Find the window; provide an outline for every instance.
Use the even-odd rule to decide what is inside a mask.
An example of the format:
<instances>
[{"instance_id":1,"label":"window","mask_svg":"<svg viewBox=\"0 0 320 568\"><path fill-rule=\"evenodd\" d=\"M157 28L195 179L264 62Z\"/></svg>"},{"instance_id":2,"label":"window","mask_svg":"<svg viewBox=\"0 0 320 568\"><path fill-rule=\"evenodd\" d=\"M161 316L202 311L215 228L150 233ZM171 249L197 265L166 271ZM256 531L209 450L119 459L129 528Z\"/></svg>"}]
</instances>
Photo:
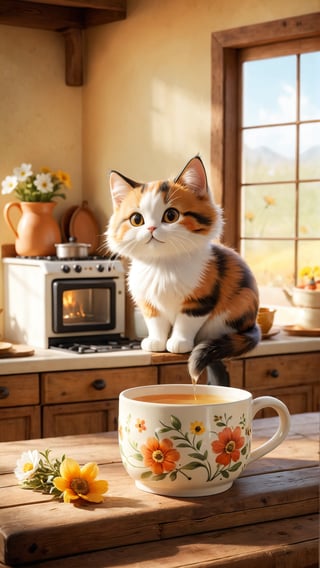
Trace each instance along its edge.
<instances>
[{"instance_id":1,"label":"window","mask_svg":"<svg viewBox=\"0 0 320 568\"><path fill-rule=\"evenodd\" d=\"M212 35L212 178L214 192L224 207L226 222L224 237L225 243L239 250L252 268L260 285L279 286L297 283L300 270L306 265L319 265L320 235L320 33L320 13L312 15L227 31Z\"/></svg>"}]
</instances>

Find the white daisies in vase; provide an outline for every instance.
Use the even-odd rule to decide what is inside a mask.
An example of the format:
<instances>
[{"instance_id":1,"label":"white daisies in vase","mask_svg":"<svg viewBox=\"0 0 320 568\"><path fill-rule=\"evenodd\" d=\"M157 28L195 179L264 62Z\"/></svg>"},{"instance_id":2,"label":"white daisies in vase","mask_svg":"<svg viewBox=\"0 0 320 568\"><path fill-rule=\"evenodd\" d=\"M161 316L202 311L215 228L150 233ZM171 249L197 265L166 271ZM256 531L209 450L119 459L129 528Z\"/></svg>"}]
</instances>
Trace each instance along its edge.
<instances>
[{"instance_id":1,"label":"white daisies in vase","mask_svg":"<svg viewBox=\"0 0 320 568\"><path fill-rule=\"evenodd\" d=\"M12 175L8 175L2 182L2 194L9 194L13 192L20 201L27 202L48 202L52 201L54 197L60 197L65 199L66 195L62 191L71 187L71 180L69 174L60 170L54 172L46 168L42 168L39 173L34 173L31 164L23 163L18 167L14 167Z\"/></svg>"}]
</instances>

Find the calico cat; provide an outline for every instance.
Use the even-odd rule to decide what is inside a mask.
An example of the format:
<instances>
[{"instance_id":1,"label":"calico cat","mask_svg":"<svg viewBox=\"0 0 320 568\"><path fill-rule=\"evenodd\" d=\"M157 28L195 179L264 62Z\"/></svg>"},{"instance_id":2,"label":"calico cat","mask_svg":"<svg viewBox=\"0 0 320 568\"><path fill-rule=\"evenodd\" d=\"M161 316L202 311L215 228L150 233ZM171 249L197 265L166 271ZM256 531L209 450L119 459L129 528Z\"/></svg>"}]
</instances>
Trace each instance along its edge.
<instances>
[{"instance_id":1,"label":"calico cat","mask_svg":"<svg viewBox=\"0 0 320 568\"><path fill-rule=\"evenodd\" d=\"M211 242L219 237L222 227L222 211L213 201L208 188L206 172L201 158L195 155L174 180L156 181L145 183L135 182L115 171L110 173L110 185L114 210L109 222L106 237L108 247L111 251L129 259L131 263L128 276L129 291L142 312L148 329L148 336L141 342L142 349L149 351L168 351L174 353L184 353L191 352L188 363L191 379L195 383L204 369L215 361L240 355L252 349L261 338L256 319L259 301L257 285L251 271L244 261L233 249Z\"/></svg>"}]
</instances>

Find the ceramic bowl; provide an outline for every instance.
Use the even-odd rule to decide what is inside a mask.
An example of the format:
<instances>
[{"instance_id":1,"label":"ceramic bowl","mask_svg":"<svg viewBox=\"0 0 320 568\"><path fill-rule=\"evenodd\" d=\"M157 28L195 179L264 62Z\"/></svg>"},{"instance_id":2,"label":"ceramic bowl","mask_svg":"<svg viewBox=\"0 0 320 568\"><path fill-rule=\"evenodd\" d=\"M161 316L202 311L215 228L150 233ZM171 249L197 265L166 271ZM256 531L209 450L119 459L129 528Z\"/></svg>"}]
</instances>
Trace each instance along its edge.
<instances>
[{"instance_id":1,"label":"ceramic bowl","mask_svg":"<svg viewBox=\"0 0 320 568\"><path fill-rule=\"evenodd\" d=\"M320 308L320 290L309 290L295 287L293 290L292 295L292 300L293 304L297 307L316 308Z\"/></svg>"}]
</instances>

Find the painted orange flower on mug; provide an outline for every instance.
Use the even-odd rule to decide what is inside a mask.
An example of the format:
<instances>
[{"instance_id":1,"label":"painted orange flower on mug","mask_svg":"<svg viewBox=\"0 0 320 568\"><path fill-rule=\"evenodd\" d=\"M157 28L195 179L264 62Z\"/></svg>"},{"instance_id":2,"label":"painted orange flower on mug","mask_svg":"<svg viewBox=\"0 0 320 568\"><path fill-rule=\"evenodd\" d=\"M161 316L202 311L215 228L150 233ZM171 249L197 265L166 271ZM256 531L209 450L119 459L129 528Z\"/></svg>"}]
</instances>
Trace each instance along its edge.
<instances>
[{"instance_id":1,"label":"painted orange flower on mug","mask_svg":"<svg viewBox=\"0 0 320 568\"><path fill-rule=\"evenodd\" d=\"M143 456L144 465L152 470L152 472L157 475L172 471L176 468L176 461L180 459L180 453L174 448L171 440L167 439L159 440L156 438L148 438L147 443L141 447L141 452Z\"/></svg>"},{"instance_id":2,"label":"painted orange flower on mug","mask_svg":"<svg viewBox=\"0 0 320 568\"><path fill-rule=\"evenodd\" d=\"M135 427L137 428L138 432L142 432L146 430L147 429L146 424L144 419L137 418L139 419L136 420Z\"/></svg>"},{"instance_id":3,"label":"painted orange flower on mug","mask_svg":"<svg viewBox=\"0 0 320 568\"><path fill-rule=\"evenodd\" d=\"M216 458L216 462L224 466L228 466L231 462L231 461L236 462L240 459L240 450L243 446L245 442L245 438L241 436L241 429L238 425L233 431L230 427L225 427L222 432L218 433L218 440L211 443L213 452L219 454Z\"/></svg>"}]
</instances>

